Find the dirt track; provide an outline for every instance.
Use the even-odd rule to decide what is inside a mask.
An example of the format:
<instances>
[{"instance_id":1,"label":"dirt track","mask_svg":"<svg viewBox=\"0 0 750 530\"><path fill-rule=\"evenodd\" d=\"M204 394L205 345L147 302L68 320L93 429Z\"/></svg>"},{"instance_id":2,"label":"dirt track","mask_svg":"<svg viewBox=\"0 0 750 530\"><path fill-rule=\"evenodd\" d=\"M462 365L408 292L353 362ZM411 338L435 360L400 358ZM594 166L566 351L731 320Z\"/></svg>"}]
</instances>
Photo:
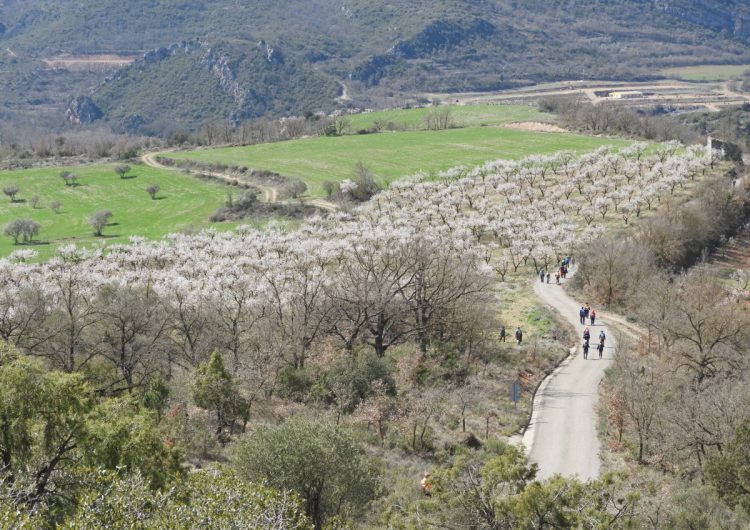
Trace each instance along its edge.
<instances>
[{"instance_id":1,"label":"dirt track","mask_svg":"<svg viewBox=\"0 0 750 530\"><path fill-rule=\"evenodd\" d=\"M141 160L145 165L162 170L175 171L180 171L180 168L161 164L157 159L162 153L148 153L141 156ZM273 203L282 202L278 200L278 191L275 187L257 185L263 193L263 201L269 203ZM306 199L306 203L328 211L336 211L339 207L332 202L322 199ZM229 185L233 185L237 178L233 176L218 172L201 170L201 173L205 174L224 182Z\"/></svg>"}]
</instances>

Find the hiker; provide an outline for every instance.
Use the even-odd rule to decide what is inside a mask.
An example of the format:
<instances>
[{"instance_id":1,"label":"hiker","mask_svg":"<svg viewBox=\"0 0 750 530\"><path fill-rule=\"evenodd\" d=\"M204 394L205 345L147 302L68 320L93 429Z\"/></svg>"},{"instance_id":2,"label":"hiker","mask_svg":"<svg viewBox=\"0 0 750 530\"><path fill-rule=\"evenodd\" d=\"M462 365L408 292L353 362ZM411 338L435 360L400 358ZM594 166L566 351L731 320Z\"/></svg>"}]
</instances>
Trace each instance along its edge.
<instances>
[{"instance_id":1,"label":"hiker","mask_svg":"<svg viewBox=\"0 0 750 530\"><path fill-rule=\"evenodd\" d=\"M606 336L604 330L601 330L599 336L599 343L603 346L605 342Z\"/></svg>"},{"instance_id":2,"label":"hiker","mask_svg":"<svg viewBox=\"0 0 750 530\"><path fill-rule=\"evenodd\" d=\"M585 319L589 317L590 309L590 307L588 303L586 303L584 307L584 319L582 323L585 324Z\"/></svg>"},{"instance_id":3,"label":"hiker","mask_svg":"<svg viewBox=\"0 0 750 530\"><path fill-rule=\"evenodd\" d=\"M596 317L596 311L592 308L589 315L591 325L594 326Z\"/></svg>"},{"instance_id":4,"label":"hiker","mask_svg":"<svg viewBox=\"0 0 750 530\"><path fill-rule=\"evenodd\" d=\"M520 345L522 341L523 335L523 333L520 327L521 326L518 326L515 331L515 338L517 342L518 345Z\"/></svg>"},{"instance_id":5,"label":"hiker","mask_svg":"<svg viewBox=\"0 0 750 530\"><path fill-rule=\"evenodd\" d=\"M588 358L589 344L589 340L585 340L583 343L583 358L586 359Z\"/></svg>"},{"instance_id":6,"label":"hiker","mask_svg":"<svg viewBox=\"0 0 750 530\"><path fill-rule=\"evenodd\" d=\"M506 342L506 330L504 326L501 326L500 332L499 333L499 337L501 342Z\"/></svg>"},{"instance_id":7,"label":"hiker","mask_svg":"<svg viewBox=\"0 0 750 530\"><path fill-rule=\"evenodd\" d=\"M590 338L590 332L588 327L586 327L583 332L583 339L588 342Z\"/></svg>"},{"instance_id":8,"label":"hiker","mask_svg":"<svg viewBox=\"0 0 750 530\"><path fill-rule=\"evenodd\" d=\"M604 342L600 342L597 347L597 348L599 355L599 359L602 359L604 347Z\"/></svg>"},{"instance_id":9,"label":"hiker","mask_svg":"<svg viewBox=\"0 0 750 530\"><path fill-rule=\"evenodd\" d=\"M546 274L546 283L549 284L550 282L550 274L548 271Z\"/></svg>"},{"instance_id":10,"label":"hiker","mask_svg":"<svg viewBox=\"0 0 750 530\"><path fill-rule=\"evenodd\" d=\"M556 284L559 285L560 285L560 275L558 271L555 275L556 280Z\"/></svg>"},{"instance_id":11,"label":"hiker","mask_svg":"<svg viewBox=\"0 0 750 530\"><path fill-rule=\"evenodd\" d=\"M561 265L559 269L560 276L561 278L565 278L564 270L565 270L564 266Z\"/></svg>"},{"instance_id":12,"label":"hiker","mask_svg":"<svg viewBox=\"0 0 750 530\"><path fill-rule=\"evenodd\" d=\"M583 305L579 311L580 323L580 324L585 325L585 316L586 318L585 308Z\"/></svg>"},{"instance_id":13,"label":"hiker","mask_svg":"<svg viewBox=\"0 0 750 530\"><path fill-rule=\"evenodd\" d=\"M545 275L545 271L542 269L539 274L540 278L540 282L543 283L544 283Z\"/></svg>"},{"instance_id":14,"label":"hiker","mask_svg":"<svg viewBox=\"0 0 750 530\"><path fill-rule=\"evenodd\" d=\"M432 485L431 478L430 480L431 475L429 472L425 471L420 482L420 488L423 495L428 497L431 496Z\"/></svg>"}]
</instances>

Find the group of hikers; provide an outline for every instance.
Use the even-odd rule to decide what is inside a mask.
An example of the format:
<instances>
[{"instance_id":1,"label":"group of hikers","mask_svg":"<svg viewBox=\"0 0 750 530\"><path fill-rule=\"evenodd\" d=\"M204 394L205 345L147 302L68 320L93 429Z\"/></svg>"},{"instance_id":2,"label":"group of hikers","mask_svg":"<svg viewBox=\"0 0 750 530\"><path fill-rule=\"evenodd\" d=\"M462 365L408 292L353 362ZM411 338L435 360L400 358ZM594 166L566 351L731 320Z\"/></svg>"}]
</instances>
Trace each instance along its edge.
<instances>
[{"instance_id":1,"label":"group of hikers","mask_svg":"<svg viewBox=\"0 0 750 530\"><path fill-rule=\"evenodd\" d=\"M516 342L520 345L523 339L523 333L519 325L516 329L514 335ZM506 342L506 338L507 334L506 331L505 326L501 326L499 333L499 337L501 342Z\"/></svg>"},{"instance_id":2,"label":"group of hikers","mask_svg":"<svg viewBox=\"0 0 750 530\"><path fill-rule=\"evenodd\" d=\"M596 317L596 311L592 308L588 302L579 309L580 324L585 325L586 323L586 319L589 318L591 326L595 325Z\"/></svg>"},{"instance_id":3,"label":"group of hikers","mask_svg":"<svg viewBox=\"0 0 750 530\"><path fill-rule=\"evenodd\" d=\"M579 316L581 325L586 325L586 319L589 319L591 326L594 326L596 321L596 312L587 301L579 310ZM587 359L590 346L590 339L591 337L589 328L585 326L583 333L583 358ZM599 334L599 342L597 348L600 360L602 358L606 336L604 330L601 330Z\"/></svg>"},{"instance_id":4,"label":"group of hikers","mask_svg":"<svg viewBox=\"0 0 750 530\"><path fill-rule=\"evenodd\" d=\"M560 283L560 278L565 279L568 273L568 269L571 263L571 256L567 256L561 261L559 269L555 272L555 276L556 284L559 285ZM550 283L550 272L543 269L541 269L539 273L540 281L542 283Z\"/></svg>"},{"instance_id":5,"label":"group of hikers","mask_svg":"<svg viewBox=\"0 0 750 530\"><path fill-rule=\"evenodd\" d=\"M585 326L588 318L591 326L594 326L596 321L596 312L587 301L579 310L580 323ZM566 256L561 262L559 270L554 274L558 285L560 278L566 278L571 261L570 256ZM591 336L589 328L585 327L583 334L583 355L584 359L588 359L588 354L590 347L590 340ZM601 330L598 337L599 341L597 347L600 359L602 358L605 345L606 337L604 330ZM550 274L543 269L539 271L540 282L549 284L550 280ZM516 342L520 345L523 339L523 333L519 325L515 331L514 335ZM499 333L499 338L501 342L505 342L507 337L506 326L501 326Z\"/></svg>"}]
</instances>

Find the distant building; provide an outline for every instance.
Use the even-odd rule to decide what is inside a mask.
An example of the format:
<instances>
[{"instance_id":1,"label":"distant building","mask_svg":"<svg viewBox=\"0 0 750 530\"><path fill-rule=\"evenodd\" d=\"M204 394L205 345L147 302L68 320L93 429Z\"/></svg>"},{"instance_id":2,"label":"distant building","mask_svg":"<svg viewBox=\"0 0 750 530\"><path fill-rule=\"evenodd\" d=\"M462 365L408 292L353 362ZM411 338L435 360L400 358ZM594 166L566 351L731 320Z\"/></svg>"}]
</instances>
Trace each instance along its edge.
<instances>
[{"instance_id":1,"label":"distant building","mask_svg":"<svg viewBox=\"0 0 750 530\"><path fill-rule=\"evenodd\" d=\"M706 149L706 158L710 161L715 150L721 152L720 158L724 159L725 155L725 143L709 135L707 138Z\"/></svg>"},{"instance_id":2,"label":"distant building","mask_svg":"<svg viewBox=\"0 0 750 530\"><path fill-rule=\"evenodd\" d=\"M634 99L643 98L644 96L643 92L639 91L615 91L610 93L610 99Z\"/></svg>"},{"instance_id":3,"label":"distant building","mask_svg":"<svg viewBox=\"0 0 750 530\"><path fill-rule=\"evenodd\" d=\"M743 165L744 163L742 151L738 145L732 142L721 140L708 136L705 150L707 159L711 160L713 154L716 153L720 159L725 159Z\"/></svg>"}]
</instances>

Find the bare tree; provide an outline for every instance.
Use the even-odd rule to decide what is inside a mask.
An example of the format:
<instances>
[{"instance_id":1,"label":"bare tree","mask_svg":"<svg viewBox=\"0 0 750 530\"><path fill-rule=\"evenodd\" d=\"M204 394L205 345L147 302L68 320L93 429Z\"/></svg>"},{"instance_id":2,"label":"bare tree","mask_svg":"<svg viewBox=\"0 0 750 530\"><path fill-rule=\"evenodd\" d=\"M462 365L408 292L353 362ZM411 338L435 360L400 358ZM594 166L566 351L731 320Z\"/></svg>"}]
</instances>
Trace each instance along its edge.
<instances>
[{"instance_id":1,"label":"bare tree","mask_svg":"<svg viewBox=\"0 0 750 530\"><path fill-rule=\"evenodd\" d=\"M111 285L99 289L95 305L96 321L91 329L92 340L101 346L101 356L111 362L119 376L112 379L110 384L112 391L131 390L150 378L148 377L160 368L159 364L164 360L161 356L165 350L164 345L167 322L167 315L153 290L122 287Z\"/></svg>"},{"instance_id":2,"label":"bare tree","mask_svg":"<svg viewBox=\"0 0 750 530\"><path fill-rule=\"evenodd\" d=\"M19 192L19 187L15 185L10 185L12 186L7 186L3 188L3 193L10 198L11 202L16 202L16 196Z\"/></svg>"},{"instance_id":3,"label":"bare tree","mask_svg":"<svg viewBox=\"0 0 750 530\"><path fill-rule=\"evenodd\" d=\"M427 112L423 119L425 126L428 130L445 130L453 127L454 123L450 107L446 107L442 108L434 109Z\"/></svg>"},{"instance_id":4,"label":"bare tree","mask_svg":"<svg viewBox=\"0 0 750 530\"><path fill-rule=\"evenodd\" d=\"M103 229L108 223L113 214L110 210L102 210L96 212L89 218L88 223L94 231L94 235L98 237L103 236Z\"/></svg>"},{"instance_id":5,"label":"bare tree","mask_svg":"<svg viewBox=\"0 0 750 530\"><path fill-rule=\"evenodd\" d=\"M643 462L652 433L652 429L659 407L657 397L662 375L655 372L654 368L646 365L631 349L620 336L619 347L615 354L615 366L619 376L618 381L620 398L619 402L635 431L638 442L638 461Z\"/></svg>"},{"instance_id":6,"label":"bare tree","mask_svg":"<svg viewBox=\"0 0 750 530\"><path fill-rule=\"evenodd\" d=\"M20 238L22 238L23 243L31 242L34 236L38 235L40 226L40 224L30 219L15 219L6 224L4 228L4 234L13 238L14 244L18 244Z\"/></svg>"},{"instance_id":7,"label":"bare tree","mask_svg":"<svg viewBox=\"0 0 750 530\"><path fill-rule=\"evenodd\" d=\"M118 174L121 179L124 178L131 169L129 165L120 164L115 166L114 170L116 174Z\"/></svg>"},{"instance_id":8,"label":"bare tree","mask_svg":"<svg viewBox=\"0 0 750 530\"><path fill-rule=\"evenodd\" d=\"M146 190L147 192L150 196L152 200L155 200L157 194L160 190L160 186L156 184L152 184L148 186L147 186Z\"/></svg>"},{"instance_id":9,"label":"bare tree","mask_svg":"<svg viewBox=\"0 0 750 530\"><path fill-rule=\"evenodd\" d=\"M676 367L688 370L699 383L708 377L714 377L723 371L727 373L743 368L746 363L744 352L750 332L750 317L744 305L737 304L727 289L717 283L706 267L700 267L678 278L675 284L675 298L669 315L662 325L664 333L672 337L674 344L670 352L675 361Z\"/></svg>"}]
</instances>

